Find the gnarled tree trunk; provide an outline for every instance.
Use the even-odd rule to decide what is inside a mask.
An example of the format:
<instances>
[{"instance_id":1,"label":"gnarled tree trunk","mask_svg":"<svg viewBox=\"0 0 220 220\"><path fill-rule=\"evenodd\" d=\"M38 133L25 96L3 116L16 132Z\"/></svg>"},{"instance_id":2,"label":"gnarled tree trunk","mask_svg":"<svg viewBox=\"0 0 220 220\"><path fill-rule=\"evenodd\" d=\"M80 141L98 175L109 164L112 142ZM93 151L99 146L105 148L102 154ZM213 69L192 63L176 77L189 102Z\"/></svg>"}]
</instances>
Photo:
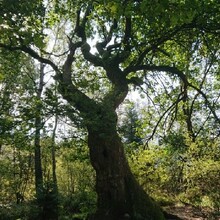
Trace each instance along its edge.
<instances>
[{"instance_id":1,"label":"gnarled tree trunk","mask_svg":"<svg viewBox=\"0 0 220 220\"><path fill-rule=\"evenodd\" d=\"M104 121L99 121L99 129L94 130L92 129L88 129L89 134L88 139L88 143L90 151L91 162L96 172L96 189L98 197L97 212L89 219L98 220L117 220L130 219L137 220L141 219L150 220L157 220L164 219L163 215L160 209L156 204L144 191L140 186L132 174L125 156L122 142L116 131L116 123L113 128L106 120Z\"/></svg>"}]
</instances>

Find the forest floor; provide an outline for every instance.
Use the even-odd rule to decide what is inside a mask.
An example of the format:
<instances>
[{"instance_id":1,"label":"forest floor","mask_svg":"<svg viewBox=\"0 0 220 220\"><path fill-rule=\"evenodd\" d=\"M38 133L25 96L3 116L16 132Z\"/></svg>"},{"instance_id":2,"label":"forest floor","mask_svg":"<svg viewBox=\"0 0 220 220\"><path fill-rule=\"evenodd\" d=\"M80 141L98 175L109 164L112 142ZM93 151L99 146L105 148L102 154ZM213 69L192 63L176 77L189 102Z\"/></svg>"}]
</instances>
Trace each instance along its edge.
<instances>
[{"instance_id":1,"label":"forest floor","mask_svg":"<svg viewBox=\"0 0 220 220\"><path fill-rule=\"evenodd\" d=\"M206 220L220 220L220 213L216 214L212 214L211 210L204 208L199 208L188 205L184 205L186 206L172 206L164 207L165 211L170 214L179 218L172 217L170 218L166 218L169 220Z\"/></svg>"}]
</instances>

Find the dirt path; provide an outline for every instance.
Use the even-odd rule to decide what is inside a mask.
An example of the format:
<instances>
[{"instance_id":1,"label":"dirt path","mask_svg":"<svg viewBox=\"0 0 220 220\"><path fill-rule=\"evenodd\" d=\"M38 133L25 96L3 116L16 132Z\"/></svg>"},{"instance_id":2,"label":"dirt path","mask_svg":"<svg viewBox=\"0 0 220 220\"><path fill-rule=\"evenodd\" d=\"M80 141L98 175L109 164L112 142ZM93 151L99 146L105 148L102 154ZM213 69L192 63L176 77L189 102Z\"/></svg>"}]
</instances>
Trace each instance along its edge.
<instances>
[{"instance_id":1,"label":"dirt path","mask_svg":"<svg viewBox=\"0 0 220 220\"><path fill-rule=\"evenodd\" d=\"M187 205L185 206L173 206L165 207L165 211L170 214L176 216L180 218L178 219L184 220L220 220L220 215L216 216L213 215L210 211L211 210L196 208L198 207L194 207ZM175 218L168 218L168 219L173 220L175 220ZM179 218L176 218L177 219Z\"/></svg>"}]
</instances>

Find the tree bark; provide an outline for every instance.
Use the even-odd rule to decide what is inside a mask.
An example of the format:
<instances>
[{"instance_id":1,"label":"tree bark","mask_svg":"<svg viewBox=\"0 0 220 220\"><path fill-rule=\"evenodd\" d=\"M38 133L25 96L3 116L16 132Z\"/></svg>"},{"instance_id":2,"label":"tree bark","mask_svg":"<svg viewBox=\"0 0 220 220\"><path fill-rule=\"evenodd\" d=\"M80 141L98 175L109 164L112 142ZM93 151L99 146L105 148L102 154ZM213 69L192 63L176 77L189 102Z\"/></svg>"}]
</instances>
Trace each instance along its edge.
<instances>
[{"instance_id":1,"label":"tree bark","mask_svg":"<svg viewBox=\"0 0 220 220\"><path fill-rule=\"evenodd\" d=\"M51 152L52 166L52 189L50 197L51 209L49 210L50 212L50 216L51 220L58 220L59 215L59 211L58 188L57 182L56 167L56 145L55 141L56 137L56 131L58 123L58 116L57 111L57 107L56 105L56 110L54 126L52 136Z\"/></svg>"},{"instance_id":2,"label":"tree bark","mask_svg":"<svg viewBox=\"0 0 220 220\"><path fill-rule=\"evenodd\" d=\"M159 207L144 191L140 186L132 174L125 156L122 142L116 131L116 124L112 128L112 125L106 121L99 121L99 130L95 125L96 129L88 129L88 143L90 151L90 157L92 165L96 172L96 189L98 197L97 212L88 219L93 220L121 220L126 219L139 220L143 219L148 220L160 220L164 219L162 212Z\"/></svg>"},{"instance_id":3,"label":"tree bark","mask_svg":"<svg viewBox=\"0 0 220 220\"><path fill-rule=\"evenodd\" d=\"M42 200L43 194L43 173L42 169L41 152L41 148L40 141L41 139L40 134L42 127L42 117L41 119L42 111L42 107L40 103L43 89L44 77L44 64L42 63L40 63L40 74L39 85L37 91L37 101L39 101L36 106L35 125L35 135L34 139L35 163L35 184L36 196L39 207L41 207Z\"/></svg>"},{"instance_id":4,"label":"tree bark","mask_svg":"<svg viewBox=\"0 0 220 220\"><path fill-rule=\"evenodd\" d=\"M128 89L123 73L113 65L114 70L108 70L108 74L115 83L111 90L106 94L101 103L96 102L88 97L79 90L71 82L71 70L67 61L64 66L64 70L63 75L60 79L59 84L59 90L63 97L65 99L80 112L88 131L88 144L90 151L90 157L91 163L96 172L96 190L98 198L97 205L97 210L95 214L89 217L90 220L121 220L125 219L140 220L163 220L164 218L161 210L156 204L144 191L135 179L130 169L124 153L123 145L117 133L117 117L115 110L121 103L127 95ZM120 76L119 80L116 79L116 75Z\"/></svg>"}]
</instances>

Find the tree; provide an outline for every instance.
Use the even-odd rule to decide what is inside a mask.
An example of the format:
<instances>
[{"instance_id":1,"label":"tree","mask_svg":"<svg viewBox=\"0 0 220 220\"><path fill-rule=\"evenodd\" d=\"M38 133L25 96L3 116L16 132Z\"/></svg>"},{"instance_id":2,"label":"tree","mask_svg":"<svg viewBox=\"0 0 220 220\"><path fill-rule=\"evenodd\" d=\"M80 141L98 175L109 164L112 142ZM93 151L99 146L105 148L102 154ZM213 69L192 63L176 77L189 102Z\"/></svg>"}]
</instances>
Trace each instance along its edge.
<instances>
[{"instance_id":1,"label":"tree","mask_svg":"<svg viewBox=\"0 0 220 220\"><path fill-rule=\"evenodd\" d=\"M54 219L52 220L58 219L58 191L56 175L55 149L55 138L58 118L58 114L57 110L58 106L58 102L56 101L54 106L55 110L55 119L54 128L52 134L51 152L52 166L52 184L46 188L45 186L47 184L43 177L42 161L41 144L41 132L44 126L43 118L43 114L44 106L42 105L43 99L43 91L45 83L44 84L45 72L45 65L42 63L40 63L39 74L39 81L38 86L36 89L35 111L34 118L34 127L35 131L34 140L34 149L35 155L34 153L35 163L35 185L37 202L40 209L40 213L39 219ZM51 180L46 180L49 181Z\"/></svg>"},{"instance_id":2,"label":"tree","mask_svg":"<svg viewBox=\"0 0 220 220\"><path fill-rule=\"evenodd\" d=\"M1 196L5 200L9 200L14 201L18 204L24 201L31 190L27 193L27 184L32 183L32 153L29 148L31 148L29 144L30 140L29 132L32 127L32 118L31 113L26 109L30 109L31 104L30 100L34 92L34 84L30 77L34 77L34 71L31 70L32 64L30 57L20 53L1 50L0 65L1 78L0 81L1 94L0 99L1 99L0 116L0 144L2 148L1 155L3 161L7 164L5 172L2 172L2 180L1 182L2 186L7 188L7 181L10 185L11 190ZM23 66L25 62L25 67ZM3 194L4 190L2 190Z\"/></svg>"},{"instance_id":3,"label":"tree","mask_svg":"<svg viewBox=\"0 0 220 220\"><path fill-rule=\"evenodd\" d=\"M138 149L143 143L143 138L142 134L144 133L142 129L141 128L141 124L140 109L137 109L137 108L134 103L130 102L129 101L128 105L122 107L122 110L119 110L118 113L119 120L118 123L118 131L122 138L122 140L125 145L125 149L126 153L131 153L135 150L133 149Z\"/></svg>"},{"instance_id":4,"label":"tree","mask_svg":"<svg viewBox=\"0 0 220 220\"><path fill-rule=\"evenodd\" d=\"M42 64L41 63L39 72L40 70L39 84L37 89L36 90L37 95L36 96L36 111L34 121L35 133L34 142L34 146L35 158L34 156L35 162L35 181L36 197L40 208L41 208L44 195L43 176L42 166L41 157L41 145L40 143L41 139L40 134L42 127L42 107L41 100L43 88L44 80L44 65Z\"/></svg>"},{"instance_id":5,"label":"tree","mask_svg":"<svg viewBox=\"0 0 220 220\"><path fill-rule=\"evenodd\" d=\"M39 0L33 3L28 1L11 4L3 0L2 3L1 30L2 37L0 47L10 50L18 50L28 54L39 61L50 66L55 72L55 79L58 83L58 89L64 98L79 115L88 131L88 142L91 162L96 172L96 189L98 197L97 211L92 219L122 219L129 216L133 219L163 219L162 213L152 200L143 190L133 176L128 165L124 152L123 145L117 132L117 118L116 109L124 100L128 93L130 85L140 86L150 72L162 75L166 73L172 80L178 79L181 85L178 89L178 98L175 103L186 102L188 98L187 90L191 88L198 92L205 101L211 112L217 121L220 121L207 97L194 81L196 75L192 70L190 74L186 71L192 61L186 59L189 54L195 59L200 57L201 48L213 51L218 44L219 24L218 1L164 1L160 3L153 1L112 1L108 0L102 1L74 1L69 0L44 2ZM50 33L42 33L42 28L52 29L59 22L66 24L67 41L62 49L63 62L58 63L55 57L60 55L53 54L48 59L48 52L43 51L45 35L50 38ZM95 44L93 52L89 43L92 39Z\"/></svg>"}]
</instances>

